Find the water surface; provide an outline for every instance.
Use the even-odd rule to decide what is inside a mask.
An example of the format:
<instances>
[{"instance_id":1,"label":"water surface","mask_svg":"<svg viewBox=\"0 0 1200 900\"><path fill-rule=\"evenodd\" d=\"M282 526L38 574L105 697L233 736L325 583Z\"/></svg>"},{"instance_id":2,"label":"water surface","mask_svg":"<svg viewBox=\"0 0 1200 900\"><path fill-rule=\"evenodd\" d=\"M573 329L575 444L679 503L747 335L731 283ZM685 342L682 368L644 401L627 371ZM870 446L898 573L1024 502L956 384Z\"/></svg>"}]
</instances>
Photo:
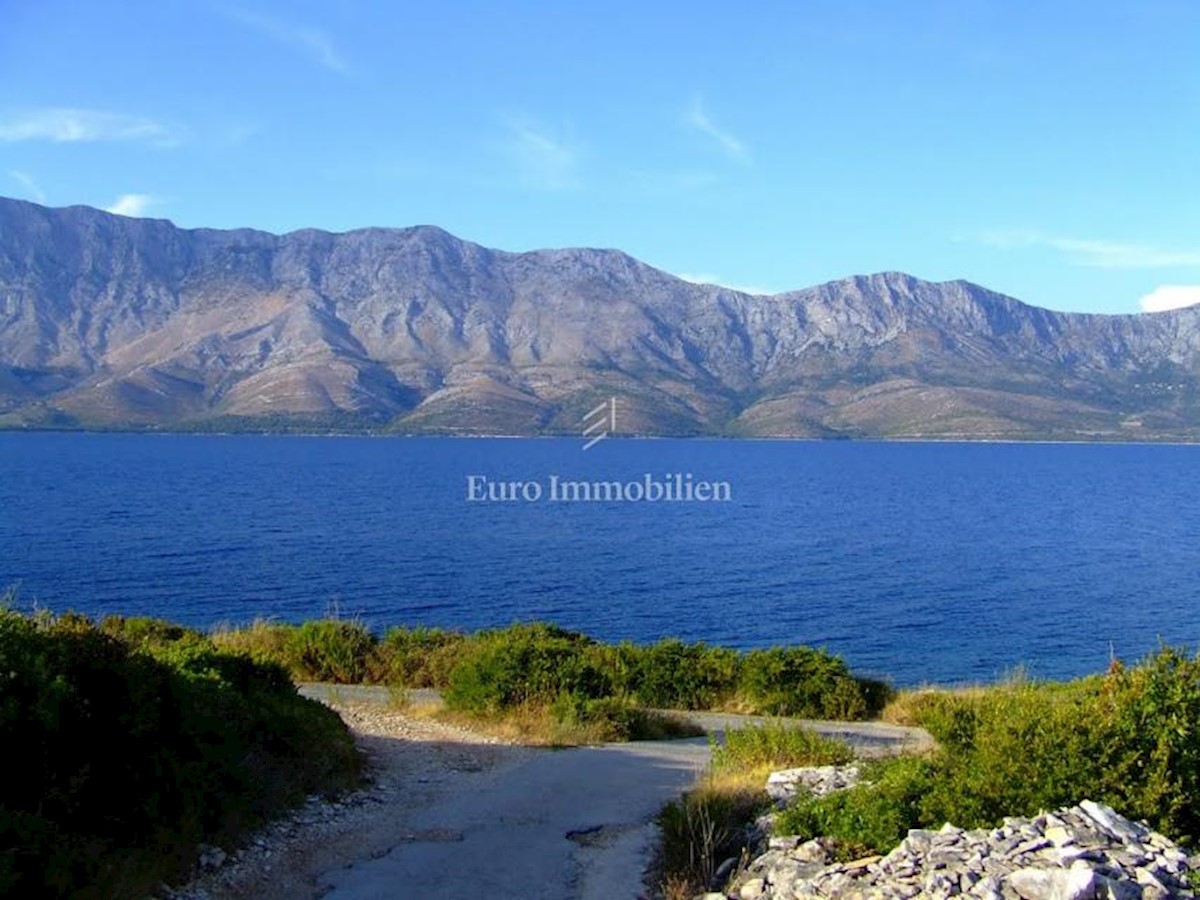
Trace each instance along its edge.
<instances>
[{"instance_id":1,"label":"water surface","mask_svg":"<svg viewBox=\"0 0 1200 900\"><path fill-rule=\"evenodd\" d=\"M0 586L18 584L21 605L161 616L202 627L263 617L297 620L334 611L379 626L397 623L475 628L543 618L606 639L654 640L667 634L742 648L800 642L826 646L860 670L887 675L902 684L996 678L1019 664L1046 678L1103 670L1112 653L1135 659L1164 641L1195 646L1200 545L1200 448L1191 446L606 440L584 453L581 440L418 439L0 433ZM732 500L722 503L552 502L548 479L661 480L674 473L731 485ZM469 475L542 485L539 502L469 502Z\"/></svg>"}]
</instances>

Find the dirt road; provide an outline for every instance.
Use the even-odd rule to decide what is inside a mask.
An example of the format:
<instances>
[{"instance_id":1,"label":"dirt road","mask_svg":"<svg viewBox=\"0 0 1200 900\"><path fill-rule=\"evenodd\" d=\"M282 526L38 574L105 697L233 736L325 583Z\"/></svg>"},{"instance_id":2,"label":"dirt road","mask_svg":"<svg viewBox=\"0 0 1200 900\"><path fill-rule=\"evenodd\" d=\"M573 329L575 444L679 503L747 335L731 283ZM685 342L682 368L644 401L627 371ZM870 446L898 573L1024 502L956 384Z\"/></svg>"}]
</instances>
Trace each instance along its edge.
<instances>
[{"instance_id":1,"label":"dirt road","mask_svg":"<svg viewBox=\"0 0 1200 900\"><path fill-rule=\"evenodd\" d=\"M386 690L306 685L303 692L333 705L346 719L371 761L375 784L342 804L313 803L298 816L266 832L251 847L174 895L180 900L328 898L355 900L410 898L517 900L593 900L644 896L642 880L654 843L653 818L662 805L685 790L709 761L707 739L613 745L557 751L510 746L460 728L390 710ZM921 741L921 733L876 723L811 723L824 732L846 737L868 754ZM695 717L701 726L717 730L755 720L746 717L702 714Z\"/></svg>"}]
</instances>

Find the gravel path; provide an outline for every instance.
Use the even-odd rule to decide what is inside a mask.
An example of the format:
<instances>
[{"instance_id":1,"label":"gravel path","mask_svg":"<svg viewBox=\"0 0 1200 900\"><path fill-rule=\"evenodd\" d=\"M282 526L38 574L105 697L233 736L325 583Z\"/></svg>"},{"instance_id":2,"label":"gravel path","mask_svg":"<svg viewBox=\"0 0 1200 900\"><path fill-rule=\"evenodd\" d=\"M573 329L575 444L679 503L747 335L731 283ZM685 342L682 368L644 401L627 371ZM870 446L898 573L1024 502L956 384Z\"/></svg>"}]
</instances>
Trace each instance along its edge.
<instances>
[{"instance_id":1,"label":"gravel path","mask_svg":"<svg viewBox=\"0 0 1200 900\"><path fill-rule=\"evenodd\" d=\"M331 702L353 731L370 764L371 784L339 803L312 800L302 811L263 831L250 845L233 858L219 862L221 853L210 856L210 870L184 888L167 894L179 900L296 900L321 897L327 892L317 885L322 875L356 860L381 857L405 842L440 839L432 830L414 825L418 814L450 796L472 795L510 770L539 755L538 749L515 746L451 725L408 716L373 702ZM384 895L394 897L414 896L400 892Z\"/></svg>"},{"instance_id":2,"label":"gravel path","mask_svg":"<svg viewBox=\"0 0 1200 900\"><path fill-rule=\"evenodd\" d=\"M344 717L370 761L374 782L340 803L312 802L297 814L265 831L247 848L226 861L215 848L207 857L207 872L183 889L162 893L180 900L286 900L323 897L339 900L406 898L521 900L632 898L645 894L641 881L654 843L654 813L688 787L709 760L706 739L614 745L557 751L509 745L462 728L390 710L388 691L379 688L305 685L301 692L330 704ZM920 742L919 732L876 723L811 723L823 731L848 737L868 754ZM756 720L752 717L697 714L696 722L715 731Z\"/></svg>"}]
</instances>

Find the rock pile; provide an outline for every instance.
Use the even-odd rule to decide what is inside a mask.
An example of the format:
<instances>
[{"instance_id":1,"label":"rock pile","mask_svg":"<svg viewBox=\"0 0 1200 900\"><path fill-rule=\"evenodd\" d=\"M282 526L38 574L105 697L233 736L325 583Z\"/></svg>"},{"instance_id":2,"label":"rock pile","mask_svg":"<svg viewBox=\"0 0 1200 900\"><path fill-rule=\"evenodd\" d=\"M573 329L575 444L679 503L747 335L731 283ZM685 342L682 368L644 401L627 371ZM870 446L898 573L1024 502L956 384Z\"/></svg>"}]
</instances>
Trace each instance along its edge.
<instances>
[{"instance_id":1,"label":"rock pile","mask_svg":"<svg viewBox=\"0 0 1200 900\"><path fill-rule=\"evenodd\" d=\"M769 775L766 785L766 791L779 809L785 808L794 800L799 789L814 796L823 796L834 791L855 786L859 781L859 769L857 765L837 766L827 766L795 768L774 772Z\"/></svg>"},{"instance_id":2,"label":"rock pile","mask_svg":"<svg viewBox=\"0 0 1200 900\"><path fill-rule=\"evenodd\" d=\"M938 831L915 830L889 854L841 864L832 864L828 842L784 837L771 838L768 851L754 860L726 893L707 896L743 900L789 900L803 898L838 898L842 900L901 900L960 896L1001 900L1128 900L1194 896L1189 875L1200 870L1200 857L1193 858L1162 835L1126 819L1106 806L1085 800L1077 806L1030 818L1010 818L999 829L966 831L948 824Z\"/></svg>"}]
</instances>

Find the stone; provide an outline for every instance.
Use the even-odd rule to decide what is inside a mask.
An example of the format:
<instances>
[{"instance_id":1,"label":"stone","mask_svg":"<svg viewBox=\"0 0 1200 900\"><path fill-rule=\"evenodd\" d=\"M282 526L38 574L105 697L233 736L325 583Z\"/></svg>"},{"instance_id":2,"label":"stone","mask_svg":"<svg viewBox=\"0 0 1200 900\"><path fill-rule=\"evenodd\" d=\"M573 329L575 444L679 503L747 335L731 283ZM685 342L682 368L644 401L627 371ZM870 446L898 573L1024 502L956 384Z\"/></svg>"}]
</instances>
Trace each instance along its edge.
<instances>
[{"instance_id":1,"label":"stone","mask_svg":"<svg viewBox=\"0 0 1200 900\"><path fill-rule=\"evenodd\" d=\"M1079 805L1080 810L1089 816L1103 830L1123 842L1136 842L1147 834L1147 830L1116 814L1112 808L1089 800L1084 800Z\"/></svg>"},{"instance_id":2,"label":"stone","mask_svg":"<svg viewBox=\"0 0 1200 900\"><path fill-rule=\"evenodd\" d=\"M1090 869L1061 869L1033 868L1016 869L1009 877L1009 882L1019 895L1026 900L1092 900L1095 894L1096 874Z\"/></svg>"},{"instance_id":3,"label":"stone","mask_svg":"<svg viewBox=\"0 0 1200 900\"><path fill-rule=\"evenodd\" d=\"M785 857L769 869L766 879L778 896L785 896L787 891L797 882L809 879L821 872L824 867L819 863L802 863Z\"/></svg>"},{"instance_id":4,"label":"stone","mask_svg":"<svg viewBox=\"0 0 1200 900\"><path fill-rule=\"evenodd\" d=\"M820 839L800 843L788 850L774 848L751 862L747 873L763 881L763 889L754 900L789 900L812 897L830 900L902 900L919 897L933 899L960 896L998 900L1158 900L1165 897L1192 896L1188 876L1200 860L1189 856L1167 839L1097 803L1045 813L1034 819L1009 818L1005 827L993 830L964 831L950 824L935 831L912 830L887 856L866 858L839 865L831 863L828 844Z\"/></svg>"},{"instance_id":5,"label":"stone","mask_svg":"<svg viewBox=\"0 0 1200 900\"><path fill-rule=\"evenodd\" d=\"M1097 889L1096 894L1097 900L1141 900L1143 893L1141 886L1133 882L1109 879L1102 876L1097 879Z\"/></svg>"},{"instance_id":6,"label":"stone","mask_svg":"<svg viewBox=\"0 0 1200 900\"><path fill-rule=\"evenodd\" d=\"M724 885L737 866L739 861L739 857L729 857L720 863L714 872L712 877L711 884L712 888L719 888Z\"/></svg>"},{"instance_id":7,"label":"stone","mask_svg":"<svg viewBox=\"0 0 1200 900\"><path fill-rule=\"evenodd\" d=\"M768 839L768 849L773 850L790 851L796 849L804 839L800 836L796 835L788 835L786 836L773 836Z\"/></svg>"},{"instance_id":8,"label":"stone","mask_svg":"<svg viewBox=\"0 0 1200 900\"><path fill-rule=\"evenodd\" d=\"M1065 825L1054 824L1046 828L1044 835L1046 839L1056 846L1061 847L1068 846L1075 843L1075 837Z\"/></svg>"},{"instance_id":9,"label":"stone","mask_svg":"<svg viewBox=\"0 0 1200 900\"><path fill-rule=\"evenodd\" d=\"M759 878L752 878L744 883L741 887L738 893L739 900L757 900L763 895L765 888L765 883L763 879Z\"/></svg>"},{"instance_id":10,"label":"stone","mask_svg":"<svg viewBox=\"0 0 1200 900\"><path fill-rule=\"evenodd\" d=\"M820 839L814 839L799 845L787 855L792 859L800 862L825 864L830 861L830 854L826 845Z\"/></svg>"},{"instance_id":11,"label":"stone","mask_svg":"<svg viewBox=\"0 0 1200 900\"><path fill-rule=\"evenodd\" d=\"M859 781L859 770L857 766L838 766L803 767L773 772L769 775L766 785L766 792L779 808L783 808L792 803L800 791L816 796L823 796L833 792L855 786Z\"/></svg>"}]
</instances>

